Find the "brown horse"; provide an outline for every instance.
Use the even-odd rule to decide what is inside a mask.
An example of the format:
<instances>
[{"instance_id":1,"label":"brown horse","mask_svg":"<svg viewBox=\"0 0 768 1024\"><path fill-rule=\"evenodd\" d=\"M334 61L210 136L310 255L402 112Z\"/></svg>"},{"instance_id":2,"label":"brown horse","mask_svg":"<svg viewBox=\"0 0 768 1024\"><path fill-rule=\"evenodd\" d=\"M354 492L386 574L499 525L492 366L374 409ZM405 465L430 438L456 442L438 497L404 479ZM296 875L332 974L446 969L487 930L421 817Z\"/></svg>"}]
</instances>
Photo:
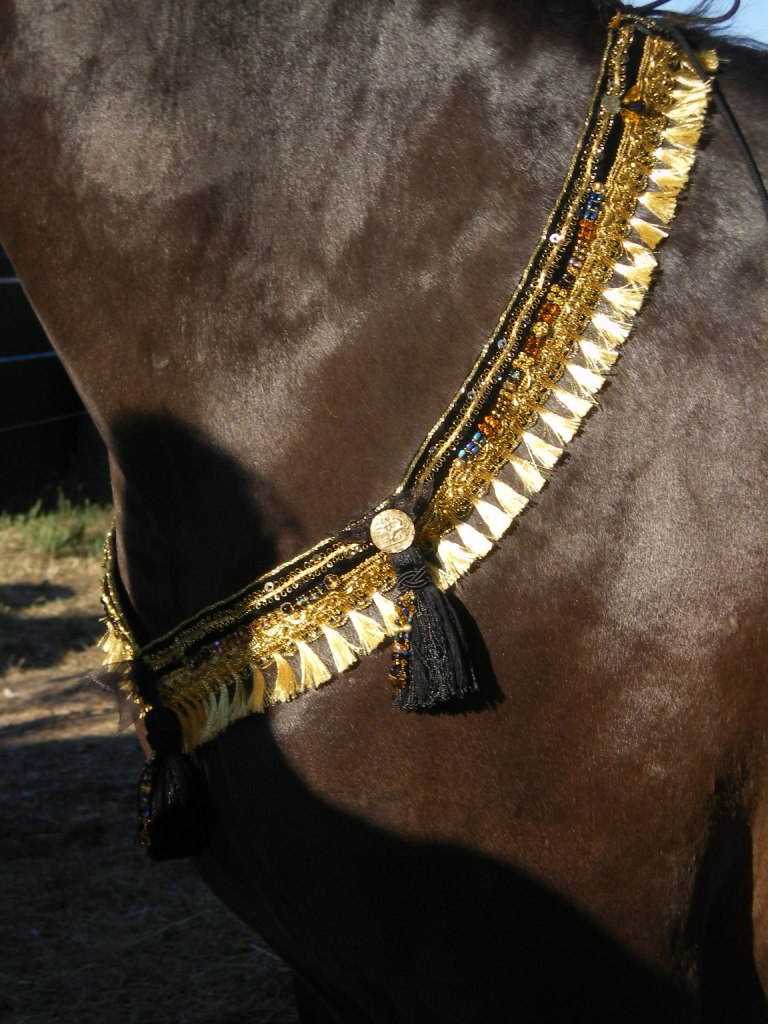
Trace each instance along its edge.
<instances>
[{"instance_id":1,"label":"brown horse","mask_svg":"<svg viewBox=\"0 0 768 1024\"><path fill-rule=\"evenodd\" d=\"M198 863L212 889L281 952L295 971L303 1020L323 1022L768 1021L768 705L766 663L765 225L731 138L717 117L663 257L663 270L597 413L538 502L459 592L483 636L472 637L490 700L463 712L411 716L392 709L384 652L317 692L240 722L200 750L214 803L214 842ZM7 0L0 8L0 239L109 448L116 508L119 566L142 640L148 640L305 548L392 490L414 450L455 392L525 265L566 173L590 95L604 35L587 0L379 0L306 3L86 0L74 8L41 0ZM768 163L767 64L763 54L725 46L727 91L763 164Z\"/></svg>"}]
</instances>

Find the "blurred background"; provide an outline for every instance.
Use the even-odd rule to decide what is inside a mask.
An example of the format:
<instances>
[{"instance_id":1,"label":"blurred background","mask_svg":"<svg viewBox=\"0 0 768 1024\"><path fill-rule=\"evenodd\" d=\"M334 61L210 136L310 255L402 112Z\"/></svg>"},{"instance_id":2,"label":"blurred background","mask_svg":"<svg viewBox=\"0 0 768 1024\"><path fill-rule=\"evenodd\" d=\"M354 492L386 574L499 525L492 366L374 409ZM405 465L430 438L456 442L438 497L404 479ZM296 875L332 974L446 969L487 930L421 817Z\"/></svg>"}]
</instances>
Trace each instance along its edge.
<instances>
[{"instance_id":1,"label":"blurred background","mask_svg":"<svg viewBox=\"0 0 768 1024\"><path fill-rule=\"evenodd\" d=\"M106 452L65 371L39 324L5 253L0 248L0 513L22 513L39 503L46 508L54 506L62 495L71 501L106 503L109 499Z\"/></svg>"}]
</instances>

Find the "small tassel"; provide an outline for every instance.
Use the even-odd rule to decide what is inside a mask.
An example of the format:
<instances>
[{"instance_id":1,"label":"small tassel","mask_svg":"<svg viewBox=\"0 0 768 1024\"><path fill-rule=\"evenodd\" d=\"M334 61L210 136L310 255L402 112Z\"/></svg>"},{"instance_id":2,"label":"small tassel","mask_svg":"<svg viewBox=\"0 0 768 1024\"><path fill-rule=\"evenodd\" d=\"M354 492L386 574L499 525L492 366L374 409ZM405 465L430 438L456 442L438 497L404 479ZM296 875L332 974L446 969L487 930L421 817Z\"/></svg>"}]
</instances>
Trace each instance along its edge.
<instances>
[{"instance_id":1,"label":"small tassel","mask_svg":"<svg viewBox=\"0 0 768 1024\"><path fill-rule=\"evenodd\" d=\"M614 351L601 348L594 342L588 339L581 339L578 344L585 360L591 368L601 373L607 372L614 364L618 357L618 353Z\"/></svg>"},{"instance_id":2,"label":"small tassel","mask_svg":"<svg viewBox=\"0 0 768 1024\"><path fill-rule=\"evenodd\" d=\"M521 495L510 486L498 478L494 478L492 482L492 487L495 496L499 504L511 517L515 517L525 508L529 500L526 496Z\"/></svg>"},{"instance_id":3,"label":"small tassel","mask_svg":"<svg viewBox=\"0 0 768 1024\"><path fill-rule=\"evenodd\" d=\"M357 662L357 657L351 647L339 632L329 627L324 627L324 634L333 658L337 671L342 672L349 668Z\"/></svg>"},{"instance_id":4,"label":"small tassel","mask_svg":"<svg viewBox=\"0 0 768 1024\"><path fill-rule=\"evenodd\" d=\"M561 443L566 444L571 441L576 432L579 430L580 423L577 419L570 417L565 417L545 407L539 408L539 417L558 439Z\"/></svg>"},{"instance_id":5,"label":"small tassel","mask_svg":"<svg viewBox=\"0 0 768 1024\"><path fill-rule=\"evenodd\" d=\"M553 396L564 406L580 420L584 418L590 410L594 407L596 403L561 387L555 387L552 392Z\"/></svg>"},{"instance_id":6,"label":"small tassel","mask_svg":"<svg viewBox=\"0 0 768 1024\"><path fill-rule=\"evenodd\" d=\"M671 172L679 177L687 178L695 160L695 149L681 148L671 145L665 145L658 148L654 153L654 158L660 166L668 168Z\"/></svg>"},{"instance_id":7,"label":"small tassel","mask_svg":"<svg viewBox=\"0 0 768 1024\"><path fill-rule=\"evenodd\" d=\"M146 763L139 782L138 799L138 839L152 860L161 861L191 856L202 851L209 843L209 799L204 776L189 755L182 753L182 735L179 719L171 709L160 705L149 710L145 717L148 740L154 753Z\"/></svg>"},{"instance_id":8,"label":"small tassel","mask_svg":"<svg viewBox=\"0 0 768 1024\"><path fill-rule=\"evenodd\" d=\"M122 642L118 639L111 626L108 626L106 631L100 640L98 646L105 654L104 665L110 666L130 660L134 653Z\"/></svg>"},{"instance_id":9,"label":"small tassel","mask_svg":"<svg viewBox=\"0 0 768 1024\"><path fill-rule=\"evenodd\" d=\"M546 479L535 465L519 456L513 455L509 457L510 464L518 476L522 484L525 491L530 495L537 493L541 490L546 482Z\"/></svg>"},{"instance_id":10,"label":"small tassel","mask_svg":"<svg viewBox=\"0 0 768 1024\"><path fill-rule=\"evenodd\" d=\"M449 700L458 699L477 690L477 683L463 631L449 596L440 592L433 584L418 548L412 546L404 551L389 555L398 573L398 583L401 593L398 603L398 627L393 646L393 664L390 677L396 689L394 703L399 709L411 711L429 709Z\"/></svg>"},{"instance_id":11,"label":"small tassel","mask_svg":"<svg viewBox=\"0 0 768 1024\"><path fill-rule=\"evenodd\" d=\"M568 364L566 368L578 386L590 395L595 393L601 389L604 383L604 378L586 367L581 366L577 364Z\"/></svg>"},{"instance_id":12,"label":"small tassel","mask_svg":"<svg viewBox=\"0 0 768 1024\"><path fill-rule=\"evenodd\" d=\"M248 697L248 706L251 711L257 713L263 713L265 706L266 685L264 675L256 665L251 665L251 671L252 683L250 693Z\"/></svg>"},{"instance_id":13,"label":"small tassel","mask_svg":"<svg viewBox=\"0 0 768 1024\"><path fill-rule=\"evenodd\" d=\"M613 268L615 273L625 278L631 284L639 287L645 290L649 287L653 270L653 266L644 266L630 265L619 262L615 264Z\"/></svg>"},{"instance_id":14,"label":"small tassel","mask_svg":"<svg viewBox=\"0 0 768 1024\"><path fill-rule=\"evenodd\" d=\"M471 567L478 558L462 546L443 537L439 542L437 548L437 554L443 564L447 576L451 585L468 572Z\"/></svg>"},{"instance_id":15,"label":"small tassel","mask_svg":"<svg viewBox=\"0 0 768 1024\"><path fill-rule=\"evenodd\" d=\"M712 75L716 73L720 65L720 61L717 53L715 49L699 50L696 55L699 62L706 72Z\"/></svg>"},{"instance_id":16,"label":"small tassel","mask_svg":"<svg viewBox=\"0 0 768 1024\"><path fill-rule=\"evenodd\" d=\"M601 343L608 348L618 348L624 341L630 332L630 324L623 320L617 320L603 313L595 313L591 320L591 324Z\"/></svg>"},{"instance_id":17,"label":"small tassel","mask_svg":"<svg viewBox=\"0 0 768 1024\"><path fill-rule=\"evenodd\" d=\"M644 289L629 284L621 287L606 289L603 293L603 298L615 308L621 316L634 316L641 307L645 294Z\"/></svg>"},{"instance_id":18,"label":"small tassel","mask_svg":"<svg viewBox=\"0 0 768 1024\"><path fill-rule=\"evenodd\" d=\"M486 556L493 550L493 543L479 531L466 522L460 522L456 524L456 529L463 544L469 552L479 558Z\"/></svg>"},{"instance_id":19,"label":"small tassel","mask_svg":"<svg viewBox=\"0 0 768 1024\"><path fill-rule=\"evenodd\" d=\"M689 154L691 158L688 167L692 166L695 156L693 150L697 143L700 136L700 128L697 126L680 126L672 124L663 131L664 139L669 142L678 147L683 147L682 152Z\"/></svg>"},{"instance_id":20,"label":"small tassel","mask_svg":"<svg viewBox=\"0 0 768 1024\"><path fill-rule=\"evenodd\" d=\"M686 177L680 175L669 169L661 168L657 168L650 173L649 178L658 188L667 194L677 196L686 182Z\"/></svg>"},{"instance_id":21,"label":"small tassel","mask_svg":"<svg viewBox=\"0 0 768 1024\"><path fill-rule=\"evenodd\" d=\"M485 524L494 540L500 540L512 524L513 517L491 503L479 498L473 498L473 504L478 514Z\"/></svg>"},{"instance_id":22,"label":"small tassel","mask_svg":"<svg viewBox=\"0 0 768 1024\"><path fill-rule=\"evenodd\" d=\"M204 723L198 735L198 744L203 744L213 739L225 730L230 723L230 703L227 691L225 687L217 692L213 692L206 698L204 706L205 712Z\"/></svg>"},{"instance_id":23,"label":"small tassel","mask_svg":"<svg viewBox=\"0 0 768 1024\"><path fill-rule=\"evenodd\" d=\"M356 611L350 611L349 616L359 640L362 653L369 654L379 646L386 638L386 633L373 619Z\"/></svg>"},{"instance_id":24,"label":"small tassel","mask_svg":"<svg viewBox=\"0 0 768 1024\"><path fill-rule=\"evenodd\" d=\"M653 252L646 247L630 240L625 239L623 242L623 247L635 267L641 269L647 269L652 271L658 266L658 262ZM626 328L628 333L629 327Z\"/></svg>"},{"instance_id":25,"label":"small tassel","mask_svg":"<svg viewBox=\"0 0 768 1024\"><path fill-rule=\"evenodd\" d=\"M385 627L386 631L391 635L395 632L396 624L396 607L393 601L378 592L373 593L373 600L376 605Z\"/></svg>"},{"instance_id":26,"label":"small tassel","mask_svg":"<svg viewBox=\"0 0 768 1024\"><path fill-rule=\"evenodd\" d=\"M298 641L297 646L300 657L301 674L300 689L302 691L312 688L316 688L329 680L332 675L328 668L322 660L306 642Z\"/></svg>"},{"instance_id":27,"label":"small tassel","mask_svg":"<svg viewBox=\"0 0 768 1024\"><path fill-rule=\"evenodd\" d=\"M230 721L236 721L244 717L251 711L248 702L248 694L245 687L245 680L241 676L236 678L230 712ZM250 672L247 676L250 677Z\"/></svg>"},{"instance_id":28,"label":"small tassel","mask_svg":"<svg viewBox=\"0 0 768 1024\"><path fill-rule=\"evenodd\" d=\"M206 704L197 700L182 702L174 709L180 721L183 737L182 748L184 752L189 752L195 749L200 743L200 736L205 728L206 722Z\"/></svg>"},{"instance_id":29,"label":"small tassel","mask_svg":"<svg viewBox=\"0 0 768 1024\"><path fill-rule=\"evenodd\" d=\"M292 667L282 655L277 653L273 656L277 671L273 689L270 695L270 704L285 702L291 700L298 694L298 681Z\"/></svg>"},{"instance_id":30,"label":"small tassel","mask_svg":"<svg viewBox=\"0 0 768 1024\"><path fill-rule=\"evenodd\" d=\"M522 437L528 447L533 460L544 468L549 469L553 468L562 454L562 449L553 445L534 434L530 432L525 432Z\"/></svg>"},{"instance_id":31,"label":"small tassel","mask_svg":"<svg viewBox=\"0 0 768 1024\"><path fill-rule=\"evenodd\" d=\"M675 198L660 191L648 191L639 197L639 202L643 205L660 220L664 223L668 223L673 219L675 211Z\"/></svg>"},{"instance_id":32,"label":"small tassel","mask_svg":"<svg viewBox=\"0 0 768 1024\"><path fill-rule=\"evenodd\" d=\"M671 122L680 125L695 127L700 125L706 103L706 93L690 88L673 89L672 95L673 105L667 112L667 116Z\"/></svg>"},{"instance_id":33,"label":"small tassel","mask_svg":"<svg viewBox=\"0 0 768 1024\"><path fill-rule=\"evenodd\" d=\"M668 232L660 227L638 217L633 217L630 221L631 226L642 240L649 248L653 249L668 236Z\"/></svg>"},{"instance_id":34,"label":"small tassel","mask_svg":"<svg viewBox=\"0 0 768 1024\"><path fill-rule=\"evenodd\" d=\"M707 84L700 79L693 69L687 64L683 64L675 77L675 81L684 88L683 90L675 89L673 95L684 97L690 95L705 94L707 89Z\"/></svg>"}]
</instances>

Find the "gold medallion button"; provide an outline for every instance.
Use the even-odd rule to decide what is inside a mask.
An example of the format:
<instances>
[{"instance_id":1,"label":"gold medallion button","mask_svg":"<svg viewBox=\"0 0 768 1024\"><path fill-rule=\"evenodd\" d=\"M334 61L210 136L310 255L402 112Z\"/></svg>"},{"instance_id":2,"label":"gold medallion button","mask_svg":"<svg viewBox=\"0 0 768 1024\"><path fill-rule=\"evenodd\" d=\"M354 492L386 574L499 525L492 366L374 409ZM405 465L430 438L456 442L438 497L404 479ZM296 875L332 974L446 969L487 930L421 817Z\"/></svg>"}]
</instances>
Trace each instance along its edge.
<instances>
[{"instance_id":1,"label":"gold medallion button","mask_svg":"<svg viewBox=\"0 0 768 1024\"><path fill-rule=\"evenodd\" d=\"M403 551L411 545L415 537L415 525L411 518L403 511L396 509L385 509L373 518L370 528L370 534L373 544L380 550L390 554Z\"/></svg>"}]
</instances>

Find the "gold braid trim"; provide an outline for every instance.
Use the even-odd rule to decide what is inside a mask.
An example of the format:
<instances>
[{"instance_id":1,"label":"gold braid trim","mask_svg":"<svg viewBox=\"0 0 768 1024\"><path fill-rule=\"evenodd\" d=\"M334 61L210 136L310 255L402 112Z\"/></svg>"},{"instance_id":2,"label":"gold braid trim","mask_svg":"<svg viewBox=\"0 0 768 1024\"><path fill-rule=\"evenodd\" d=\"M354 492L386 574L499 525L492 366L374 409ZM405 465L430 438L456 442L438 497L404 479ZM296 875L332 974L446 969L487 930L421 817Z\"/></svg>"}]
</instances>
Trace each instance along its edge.
<instances>
[{"instance_id":1,"label":"gold braid trim","mask_svg":"<svg viewBox=\"0 0 768 1024\"><path fill-rule=\"evenodd\" d=\"M436 584L446 591L488 553L539 490L592 407L642 304L657 261L653 251L664 238L692 166L709 99L710 83L701 81L678 47L648 21L625 15L612 23L590 112L560 199L518 288L457 397L418 450L396 494L434 480L437 488L417 524L417 545L436 557L431 569ZM140 659L155 678L160 700L180 716L187 752L214 738L233 721L295 697L345 671L396 631L396 575L389 556L365 542L333 537L269 573L227 601L217 603L142 649L136 645L119 600L112 535L106 540L103 597L107 634L102 642L106 665L114 667ZM640 40L641 50L634 83L627 85L627 56ZM614 158L605 166L604 149L619 119L622 127ZM570 246L567 287L553 276ZM120 684L126 695L143 704L128 672ZM480 443L461 449L462 440L477 430ZM600 212L591 222L585 212L585 202Z\"/></svg>"}]
</instances>

